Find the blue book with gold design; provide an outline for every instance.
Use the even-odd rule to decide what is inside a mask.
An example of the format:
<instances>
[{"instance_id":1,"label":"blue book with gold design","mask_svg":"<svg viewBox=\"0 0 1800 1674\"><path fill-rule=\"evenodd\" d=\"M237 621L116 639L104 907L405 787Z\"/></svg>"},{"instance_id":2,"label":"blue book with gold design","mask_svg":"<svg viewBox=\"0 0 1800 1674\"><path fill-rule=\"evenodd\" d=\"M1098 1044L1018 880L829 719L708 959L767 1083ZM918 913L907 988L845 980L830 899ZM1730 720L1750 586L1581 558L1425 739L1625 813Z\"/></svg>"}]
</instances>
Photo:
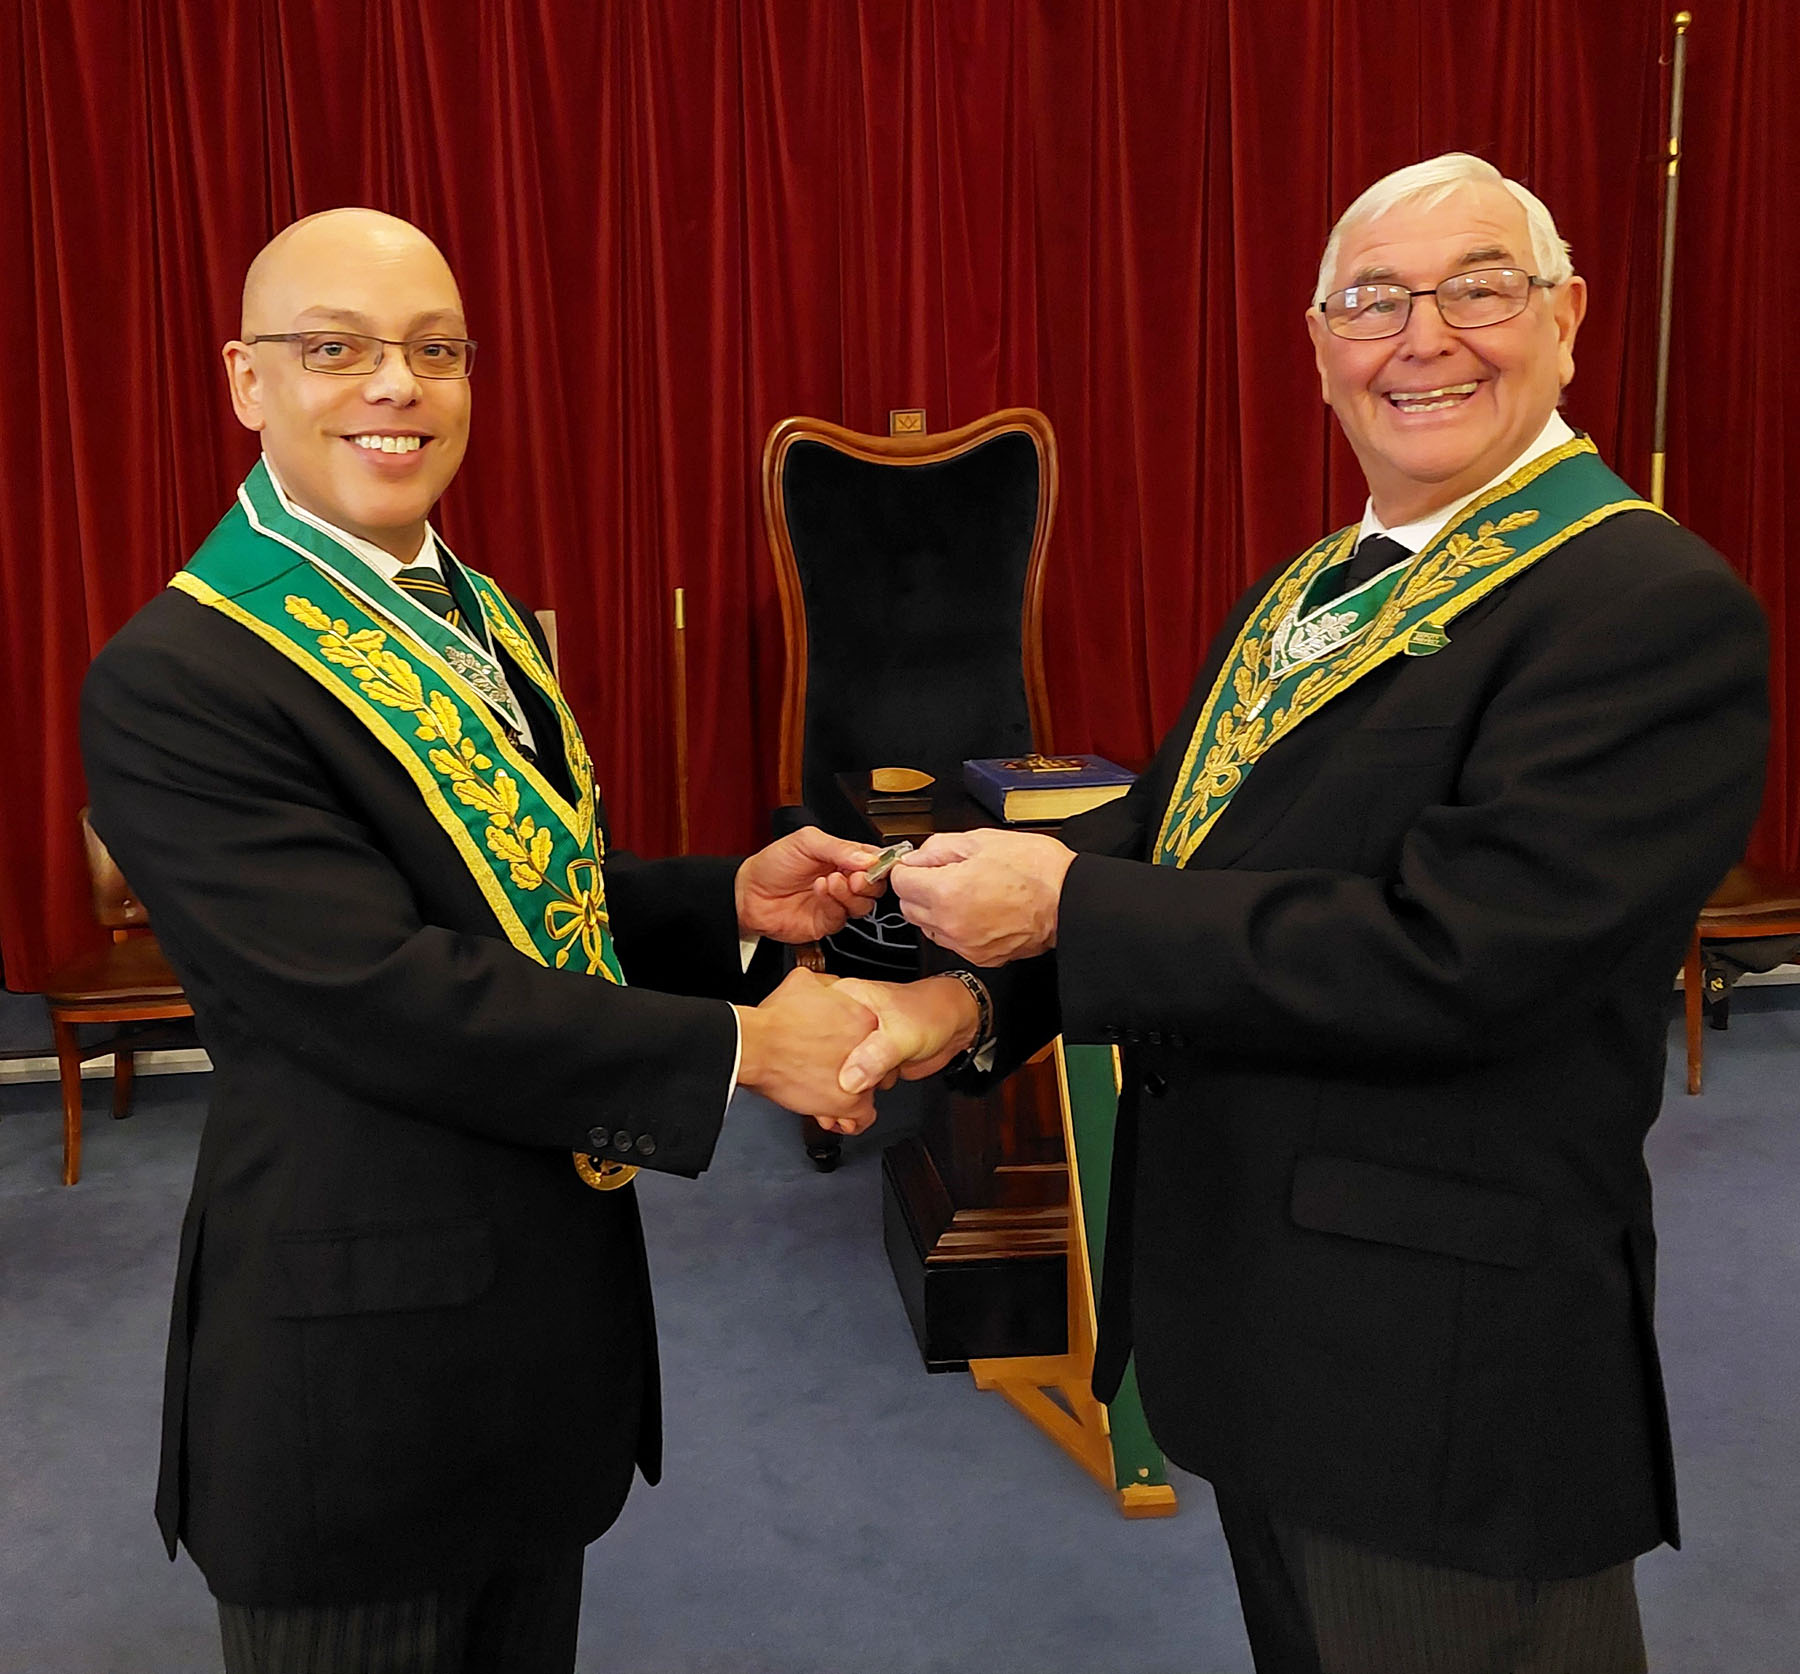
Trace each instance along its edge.
<instances>
[{"instance_id":1,"label":"blue book with gold design","mask_svg":"<svg viewBox=\"0 0 1800 1674\"><path fill-rule=\"evenodd\" d=\"M1056 823L1121 797L1135 779L1133 773L1108 759L1093 755L1046 756L1035 753L1020 757L971 759L963 763L964 785L969 794L1007 824Z\"/></svg>"}]
</instances>

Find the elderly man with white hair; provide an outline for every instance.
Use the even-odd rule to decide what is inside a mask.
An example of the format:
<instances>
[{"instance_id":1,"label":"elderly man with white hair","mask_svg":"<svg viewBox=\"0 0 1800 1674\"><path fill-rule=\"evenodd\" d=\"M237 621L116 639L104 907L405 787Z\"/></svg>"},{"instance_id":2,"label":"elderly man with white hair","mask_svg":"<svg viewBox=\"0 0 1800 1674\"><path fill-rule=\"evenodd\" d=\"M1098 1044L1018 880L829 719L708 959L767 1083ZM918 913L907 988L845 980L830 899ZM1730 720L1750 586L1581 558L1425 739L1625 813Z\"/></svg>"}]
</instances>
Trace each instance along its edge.
<instances>
[{"instance_id":1,"label":"elderly man with white hair","mask_svg":"<svg viewBox=\"0 0 1800 1674\"><path fill-rule=\"evenodd\" d=\"M1699 904L1740 853L1758 806L1767 733L1766 634L1756 603L1716 553L1638 497L1558 413L1587 294L1543 205L1480 159L1451 154L1398 171L1355 200L1331 234L1306 322L1323 389L1368 480L1366 512L1252 586L1214 641L1182 716L1128 796L1051 836L1001 831L937 836L892 875L908 917L979 969L991 992L997 1069L1054 1032L1121 1045L1123 1069L1095 1387L1110 1396L1133 1350L1150 1427L1171 1459L1213 1482L1260 1674L1622 1674L1645 1667L1632 1560L1677 1533L1670 1441L1652 1326L1654 1230L1642 1141L1660 1106L1670 983ZM927 1012L929 996L849 984L885 1021L845 1064L845 1085L931 1067L978 1032L974 992L952 1025Z\"/></svg>"}]
</instances>

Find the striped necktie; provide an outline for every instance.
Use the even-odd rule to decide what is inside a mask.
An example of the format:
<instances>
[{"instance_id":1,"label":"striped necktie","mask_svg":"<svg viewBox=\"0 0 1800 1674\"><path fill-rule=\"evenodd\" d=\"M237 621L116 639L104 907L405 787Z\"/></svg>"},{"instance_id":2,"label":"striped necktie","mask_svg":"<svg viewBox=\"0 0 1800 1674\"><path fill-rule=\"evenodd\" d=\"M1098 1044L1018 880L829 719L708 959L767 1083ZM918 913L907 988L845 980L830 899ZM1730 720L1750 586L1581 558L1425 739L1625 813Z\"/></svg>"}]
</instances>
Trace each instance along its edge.
<instances>
[{"instance_id":1,"label":"striped necktie","mask_svg":"<svg viewBox=\"0 0 1800 1674\"><path fill-rule=\"evenodd\" d=\"M444 619L453 627L461 625L462 619L453 595L437 567L429 563L420 563L402 569L394 577L394 583L425 607Z\"/></svg>"}]
</instances>

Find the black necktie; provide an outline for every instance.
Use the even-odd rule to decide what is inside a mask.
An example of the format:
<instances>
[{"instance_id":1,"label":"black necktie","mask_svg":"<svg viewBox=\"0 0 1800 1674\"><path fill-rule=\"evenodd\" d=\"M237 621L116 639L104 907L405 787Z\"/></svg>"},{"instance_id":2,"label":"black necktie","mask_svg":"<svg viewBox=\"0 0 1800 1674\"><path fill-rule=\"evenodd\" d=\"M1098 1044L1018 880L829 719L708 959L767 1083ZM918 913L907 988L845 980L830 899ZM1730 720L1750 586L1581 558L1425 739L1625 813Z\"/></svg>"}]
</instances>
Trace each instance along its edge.
<instances>
[{"instance_id":1,"label":"black necktie","mask_svg":"<svg viewBox=\"0 0 1800 1674\"><path fill-rule=\"evenodd\" d=\"M1339 594L1352 591L1411 554L1402 544L1383 534L1372 534L1362 539L1344 570Z\"/></svg>"},{"instance_id":2,"label":"black necktie","mask_svg":"<svg viewBox=\"0 0 1800 1674\"><path fill-rule=\"evenodd\" d=\"M428 562L401 569L394 578L395 585L405 591L428 609L443 618L453 626L459 626L462 619L453 595L439 570Z\"/></svg>"}]
</instances>

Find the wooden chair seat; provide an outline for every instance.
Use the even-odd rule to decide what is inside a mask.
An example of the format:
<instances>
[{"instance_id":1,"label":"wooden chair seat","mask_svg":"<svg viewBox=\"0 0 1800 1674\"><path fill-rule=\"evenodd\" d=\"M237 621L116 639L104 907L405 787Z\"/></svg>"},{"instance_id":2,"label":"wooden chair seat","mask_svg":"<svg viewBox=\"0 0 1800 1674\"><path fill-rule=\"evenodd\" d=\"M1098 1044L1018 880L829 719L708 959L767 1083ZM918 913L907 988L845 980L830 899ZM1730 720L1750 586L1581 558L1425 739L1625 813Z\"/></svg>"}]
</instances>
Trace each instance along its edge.
<instances>
[{"instance_id":1,"label":"wooden chair seat","mask_svg":"<svg viewBox=\"0 0 1800 1674\"><path fill-rule=\"evenodd\" d=\"M1703 1054L1702 1015L1705 994L1700 950L1705 941L1741 938L1800 936L1800 874L1745 863L1733 868L1701 909L1683 967L1683 984L1687 1055L1687 1092L1694 1095L1701 1091Z\"/></svg>"},{"instance_id":2,"label":"wooden chair seat","mask_svg":"<svg viewBox=\"0 0 1800 1674\"><path fill-rule=\"evenodd\" d=\"M1699 920L1702 936L1777 935L1791 933L1795 919L1800 919L1800 874L1743 864L1733 868L1702 909ZM1763 922L1772 921L1766 929Z\"/></svg>"},{"instance_id":3,"label":"wooden chair seat","mask_svg":"<svg viewBox=\"0 0 1800 1674\"><path fill-rule=\"evenodd\" d=\"M96 921L113 935L110 944L74 957L53 971L44 990L56 1045L64 1123L63 1184L74 1185L80 1177L83 1060L110 1052L114 1060L112 1112L116 1119L128 1114L134 1079L136 1045L148 1045L140 1031L126 1030L83 1044L78 1028L103 1023L134 1025L149 1021L190 1018L193 1014L177 978L148 927L148 913L91 827L84 808L79 818Z\"/></svg>"},{"instance_id":4,"label":"wooden chair seat","mask_svg":"<svg viewBox=\"0 0 1800 1674\"><path fill-rule=\"evenodd\" d=\"M181 985L153 936L137 936L73 958L53 972L45 996L53 1009L108 1008L123 1004L175 1001L186 1007Z\"/></svg>"}]
</instances>

